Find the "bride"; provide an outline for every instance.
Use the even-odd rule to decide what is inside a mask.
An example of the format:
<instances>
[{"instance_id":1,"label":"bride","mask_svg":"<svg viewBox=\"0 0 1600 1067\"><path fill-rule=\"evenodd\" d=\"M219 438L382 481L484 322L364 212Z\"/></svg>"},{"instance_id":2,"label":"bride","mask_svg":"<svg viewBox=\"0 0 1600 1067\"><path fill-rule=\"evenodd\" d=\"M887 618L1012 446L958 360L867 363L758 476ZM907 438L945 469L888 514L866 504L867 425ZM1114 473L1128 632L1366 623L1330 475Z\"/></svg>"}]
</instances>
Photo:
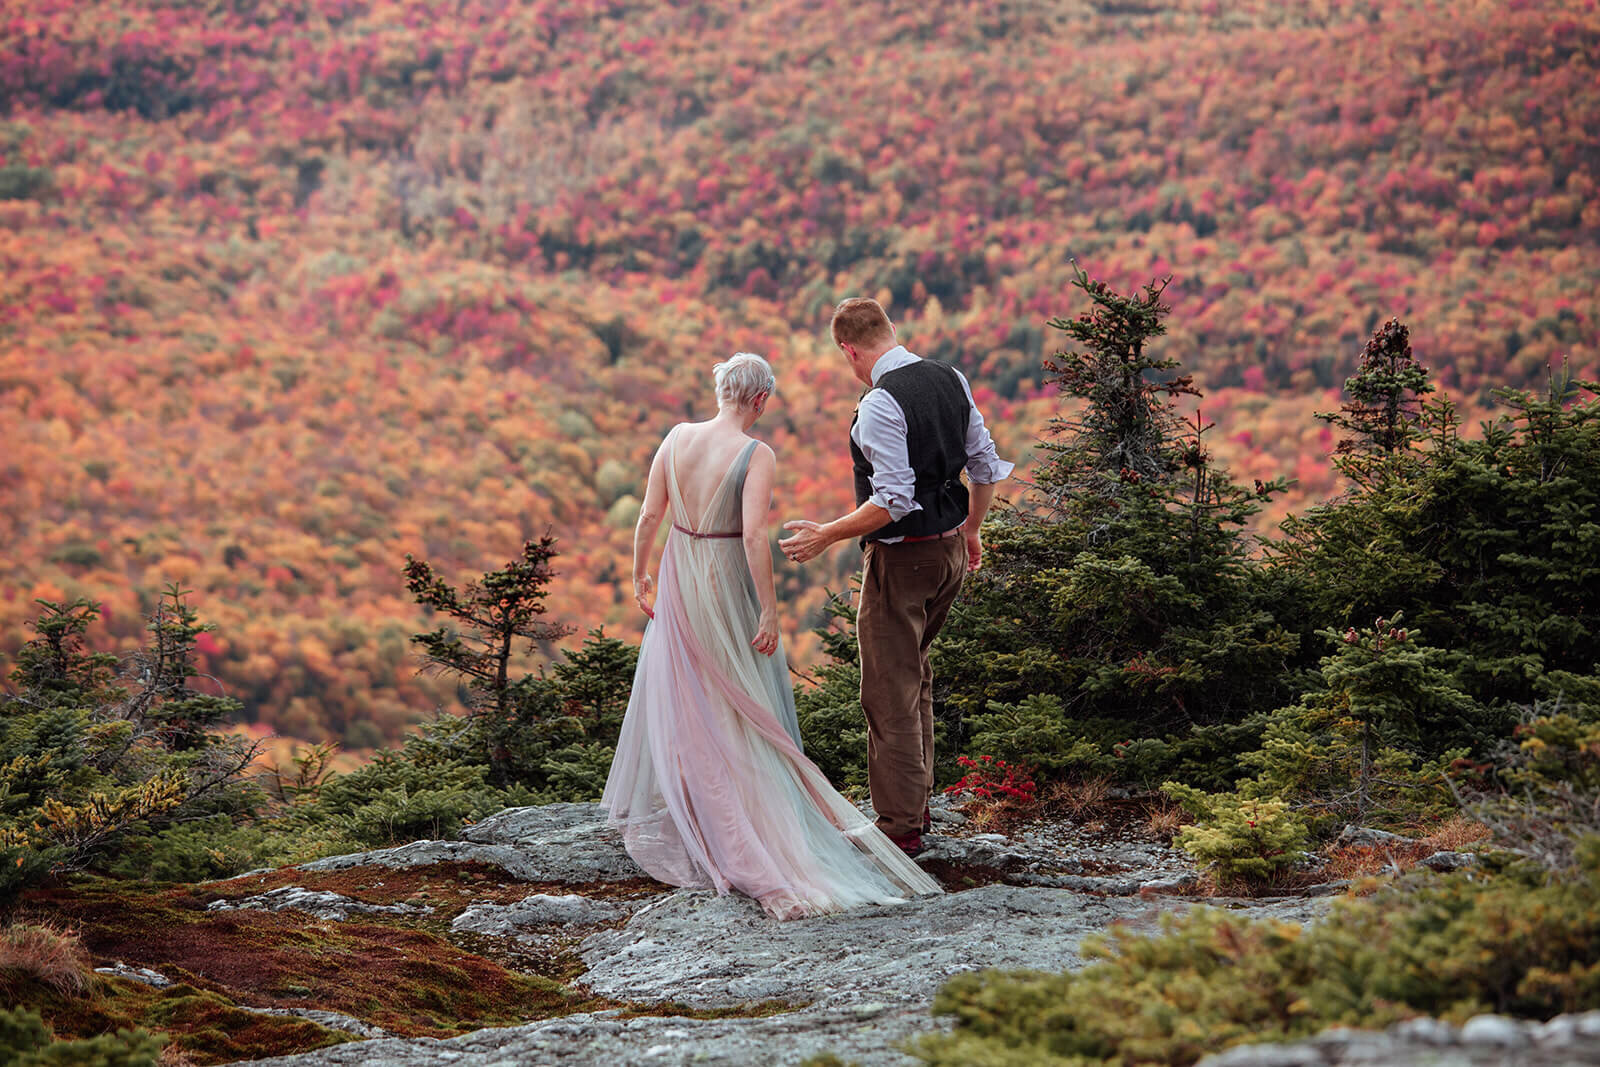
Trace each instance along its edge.
<instances>
[{"instance_id":1,"label":"bride","mask_svg":"<svg viewBox=\"0 0 1600 1067\"><path fill-rule=\"evenodd\" d=\"M677 424L656 451L635 535L633 570L636 600L650 620L643 638L632 693L602 802L634 860L651 875L669 884L746 892L776 919L798 918L943 891L828 782L822 772L803 754L786 662L779 637L767 523L776 464L772 448L747 435L772 397L776 380L764 358L741 352L713 369L719 413L706 422ZM653 606L648 563L660 525L671 515Z\"/></svg>"}]
</instances>

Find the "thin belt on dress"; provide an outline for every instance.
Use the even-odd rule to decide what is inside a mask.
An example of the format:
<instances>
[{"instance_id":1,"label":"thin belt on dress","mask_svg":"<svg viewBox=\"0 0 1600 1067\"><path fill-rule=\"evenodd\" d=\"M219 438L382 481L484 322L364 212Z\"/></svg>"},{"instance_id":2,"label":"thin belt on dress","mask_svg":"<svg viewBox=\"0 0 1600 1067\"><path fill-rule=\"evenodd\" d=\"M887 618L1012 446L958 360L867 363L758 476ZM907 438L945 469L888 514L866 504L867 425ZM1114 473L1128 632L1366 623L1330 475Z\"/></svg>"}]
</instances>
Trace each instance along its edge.
<instances>
[{"instance_id":1,"label":"thin belt on dress","mask_svg":"<svg viewBox=\"0 0 1600 1067\"><path fill-rule=\"evenodd\" d=\"M742 536L742 531L722 532L698 532L690 530L676 523L672 523L673 529L693 538L701 539L720 538L736 538Z\"/></svg>"}]
</instances>

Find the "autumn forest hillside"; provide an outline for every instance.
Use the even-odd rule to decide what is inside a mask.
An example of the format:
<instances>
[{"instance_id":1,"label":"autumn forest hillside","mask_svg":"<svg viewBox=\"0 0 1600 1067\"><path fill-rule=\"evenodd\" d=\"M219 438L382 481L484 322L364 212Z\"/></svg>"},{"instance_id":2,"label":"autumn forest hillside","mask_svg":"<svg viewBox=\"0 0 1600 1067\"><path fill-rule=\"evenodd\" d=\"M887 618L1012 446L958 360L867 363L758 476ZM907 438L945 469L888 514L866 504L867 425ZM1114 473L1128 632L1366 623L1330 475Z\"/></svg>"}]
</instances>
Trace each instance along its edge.
<instances>
[{"instance_id":1,"label":"autumn forest hillside","mask_svg":"<svg viewBox=\"0 0 1600 1067\"><path fill-rule=\"evenodd\" d=\"M399 571L412 552L455 581L500 564L548 529L560 539L550 614L576 628L632 637L641 627L625 581L636 499L653 446L673 422L710 413L708 367L739 348L771 356L781 399L758 429L781 457L776 518L829 515L849 503L843 434L857 389L824 336L828 308L854 292L884 299L913 349L964 369L1007 457L1024 460L1055 405L1039 365L1058 343L1048 319L1077 313L1071 260L1124 291L1172 274L1166 352L1197 374L1217 453L1239 478L1295 477L1294 509L1338 492L1323 423L1372 328L1400 315L1439 385L1469 411L1486 410L1493 387L1537 384L1553 360L1600 378L1600 5L1593 0L1188 0L664 3L659 0L0 0L0 649L21 645L38 598L104 601L107 647L131 647L164 583L181 582L217 633L202 636L203 669L244 702L253 729L362 749L388 742L454 693L417 674L407 638L423 626ZM810 569L778 568L792 649L808 663L826 587L842 588L854 557L842 549Z\"/></svg>"}]
</instances>

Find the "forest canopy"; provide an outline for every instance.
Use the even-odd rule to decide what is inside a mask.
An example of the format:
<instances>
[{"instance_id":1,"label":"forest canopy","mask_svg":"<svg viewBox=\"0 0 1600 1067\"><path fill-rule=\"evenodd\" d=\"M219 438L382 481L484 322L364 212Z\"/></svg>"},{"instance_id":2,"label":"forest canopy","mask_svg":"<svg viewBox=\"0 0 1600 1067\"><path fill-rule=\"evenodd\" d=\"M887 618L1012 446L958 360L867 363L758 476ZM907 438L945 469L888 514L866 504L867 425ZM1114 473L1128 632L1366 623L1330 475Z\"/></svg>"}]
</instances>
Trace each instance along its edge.
<instances>
[{"instance_id":1,"label":"forest canopy","mask_svg":"<svg viewBox=\"0 0 1600 1067\"><path fill-rule=\"evenodd\" d=\"M708 366L738 348L768 353L779 374L779 403L759 429L780 455L776 519L843 508L850 494L842 438L856 390L823 337L827 308L845 294L879 295L915 350L966 371L1007 458L1026 460L1061 399L1041 365L1059 341L1045 323L1075 311L1071 258L1123 293L1170 274L1164 352L1197 377L1214 454L1242 482L1294 479L1255 521L1262 526L1338 493L1333 429L1310 416L1334 408L1369 336L1391 316L1412 324L1412 345L1473 426L1496 386L1535 387L1562 356L1581 377L1600 372L1596 59L1600 16L1591 3L1451 0L1100 4L660 4L472 1L437 10L383 0L253 0L217 9L167 0L0 0L0 540L0 646L20 649L40 599L102 605L89 639L104 651L135 648L167 582L180 582L216 630L196 637L197 676L240 702L249 729L365 750L395 742L435 706L459 706L453 685L417 675L407 636L426 625L396 562L413 552L456 581L483 572L549 532L558 539L549 610L577 630L636 637L641 621L623 587L632 518L651 450L672 422L709 413ZM802 666L822 662L826 591L844 589L855 559L841 551L819 566L779 569L788 640Z\"/></svg>"}]
</instances>

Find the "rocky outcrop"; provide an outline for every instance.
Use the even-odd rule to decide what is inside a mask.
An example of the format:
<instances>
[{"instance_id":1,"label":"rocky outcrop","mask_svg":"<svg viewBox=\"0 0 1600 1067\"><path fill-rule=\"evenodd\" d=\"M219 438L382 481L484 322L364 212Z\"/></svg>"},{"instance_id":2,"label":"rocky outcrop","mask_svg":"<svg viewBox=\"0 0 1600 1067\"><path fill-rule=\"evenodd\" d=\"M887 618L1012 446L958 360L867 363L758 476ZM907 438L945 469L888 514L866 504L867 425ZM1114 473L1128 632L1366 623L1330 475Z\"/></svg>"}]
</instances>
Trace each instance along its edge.
<instances>
[{"instance_id":1,"label":"rocky outcrop","mask_svg":"<svg viewBox=\"0 0 1600 1067\"><path fill-rule=\"evenodd\" d=\"M1334 1028L1304 1042L1242 1046L1201 1060L1198 1067L1350 1067L1382 1064L1403 1067L1551 1067L1600 1063L1600 1010L1577 1015L1563 1015L1547 1022L1527 1022L1494 1015L1478 1015L1459 1027L1427 1017L1398 1023L1382 1033Z\"/></svg>"},{"instance_id":2,"label":"rocky outcrop","mask_svg":"<svg viewBox=\"0 0 1600 1067\"><path fill-rule=\"evenodd\" d=\"M605 923L628 917L636 908L632 903L599 900L579 895L557 895L535 894L511 905L479 904L467 908L452 921L451 929L456 932L467 932L491 936L524 937L529 930L554 926L581 926Z\"/></svg>"},{"instance_id":3,"label":"rocky outcrop","mask_svg":"<svg viewBox=\"0 0 1600 1067\"><path fill-rule=\"evenodd\" d=\"M451 1040L383 1038L258 1063L275 1067L493 1067L514 1063L711 1065L794 1064L826 1051L868 1067L904 1067L919 1062L904 1051L908 1042L949 1025L929 1012L936 989L956 973L992 967L1061 970L1082 966L1082 939L1118 923L1153 930L1162 914L1204 903L1246 915L1299 923L1317 921L1344 882L1277 899L1192 898L1197 876L1187 857L1153 842L1103 839L1066 826L1037 827L1016 837L970 832L959 814L936 802L933 833L919 861L947 880L946 895L787 923L772 922L748 897L699 892L617 886L642 877L594 804L512 809L467 829L458 842L430 842L310 863L301 870L415 866L447 859L493 864L520 881L572 887L572 892L538 892L514 902L476 901L454 917L453 931L537 946L554 940L575 948L585 970L576 981L596 996L664 1015L595 1011L477 1032ZM1401 1067L1600 1063L1600 1012L1534 1024L1485 1015L1458 1028L1422 1018L1376 1033L1336 1029L1296 1044L1242 1046L1203 1061L1206 1067L1328 1067L1381 1063ZM1346 843L1394 846L1383 832L1349 828ZM1471 856L1443 852L1429 865L1445 868L1471 862ZM726 1013L724 1017L691 1018L685 1012Z\"/></svg>"},{"instance_id":4,"label":"rocky outcrop","mask_svg":"<svg viewBox=\"0 0 1600 1067\"><path fill-rule=\"evenodd\" d=\"M225 899L215 901L207 906L207 911L248 910L262 910L271 911L296 910L324 920L343 921L353 915L426 915L432 913L433 908L427 905L402 903L385 905L365 903L334 892L312 890L297 886L286 886L253 896L233 900Z\"/></svg>"},{"instance_id":5,"label":"rocky outcrop","mask_svg":"<svg viewBox=\"0 0 1600 1067\"><path fill-rule=\"evenodd\" d=\"M597 804L556 804L510 809L463 829L460 841L421 841L397 847L326 858L301 865L301 869L311 871L336 871L369 866L399 869L446 863L478 863L494 866L520 881L574 884L626 881L648 877L626 854L619 834L605 825L603 813Z\"/></svg>"},{"instance_id":6,"label":"rocky outcrop","mask_svg":"<svg viewBox=\"0 0 1600 1067\"><path fill-rule=\"evenodd\" d=\"M576 948L586 971L576 980L599 997L674 1010L743 1012L764 1017L691 1018L680 1015L621 1018L611 1010L476 1032L453 1040L397 1039L370 1041L266 1062L278 1067L344 1064L409 1067L448 1063L469 1067L507 1063L794 1064L823 1051L872 1067L915 1063L899 1048L903 1042L947 1025L929 1012L936 989L955 973L992 967L1061 970L1082 966L1082 939L1118 923L1153 929L1162 913L1192 907L1192 898L1155 895L1186 890L1194 877L1192 863L1171 849L1138 841L1104 842L1064 829L1036 829L1026 835L968 834L959 813L937 803L923 864L950 873L952 891L941 896L787 923L771 921L748 897L667 889L643 899L613 900L595 896L592 889L641 876L593 804L509 810L465 830L463 842L432 842L305 865L340 870L362 865L407 866L441 855L492 863L521 880L590 887L589 893L536 893L514 904L476 903L455 917L453 930L535 944L559 930L583 938ZM1303 923L1322 913L1327 901L1299 898L1213 901L1252 914Z\"/></svg>"},{"instance_id":7,"label":"rocky outcrop","mask_svg":"<svg viewBox=\"0 0 1600 1067\"><path fill-rule=\"evenodd\" d=\"M95 973L111 977L122 978L160 989L173 985L172 979L149 968L131 966L118 960L113 965L94 968Z\"/></svg>"}]
</instances>

